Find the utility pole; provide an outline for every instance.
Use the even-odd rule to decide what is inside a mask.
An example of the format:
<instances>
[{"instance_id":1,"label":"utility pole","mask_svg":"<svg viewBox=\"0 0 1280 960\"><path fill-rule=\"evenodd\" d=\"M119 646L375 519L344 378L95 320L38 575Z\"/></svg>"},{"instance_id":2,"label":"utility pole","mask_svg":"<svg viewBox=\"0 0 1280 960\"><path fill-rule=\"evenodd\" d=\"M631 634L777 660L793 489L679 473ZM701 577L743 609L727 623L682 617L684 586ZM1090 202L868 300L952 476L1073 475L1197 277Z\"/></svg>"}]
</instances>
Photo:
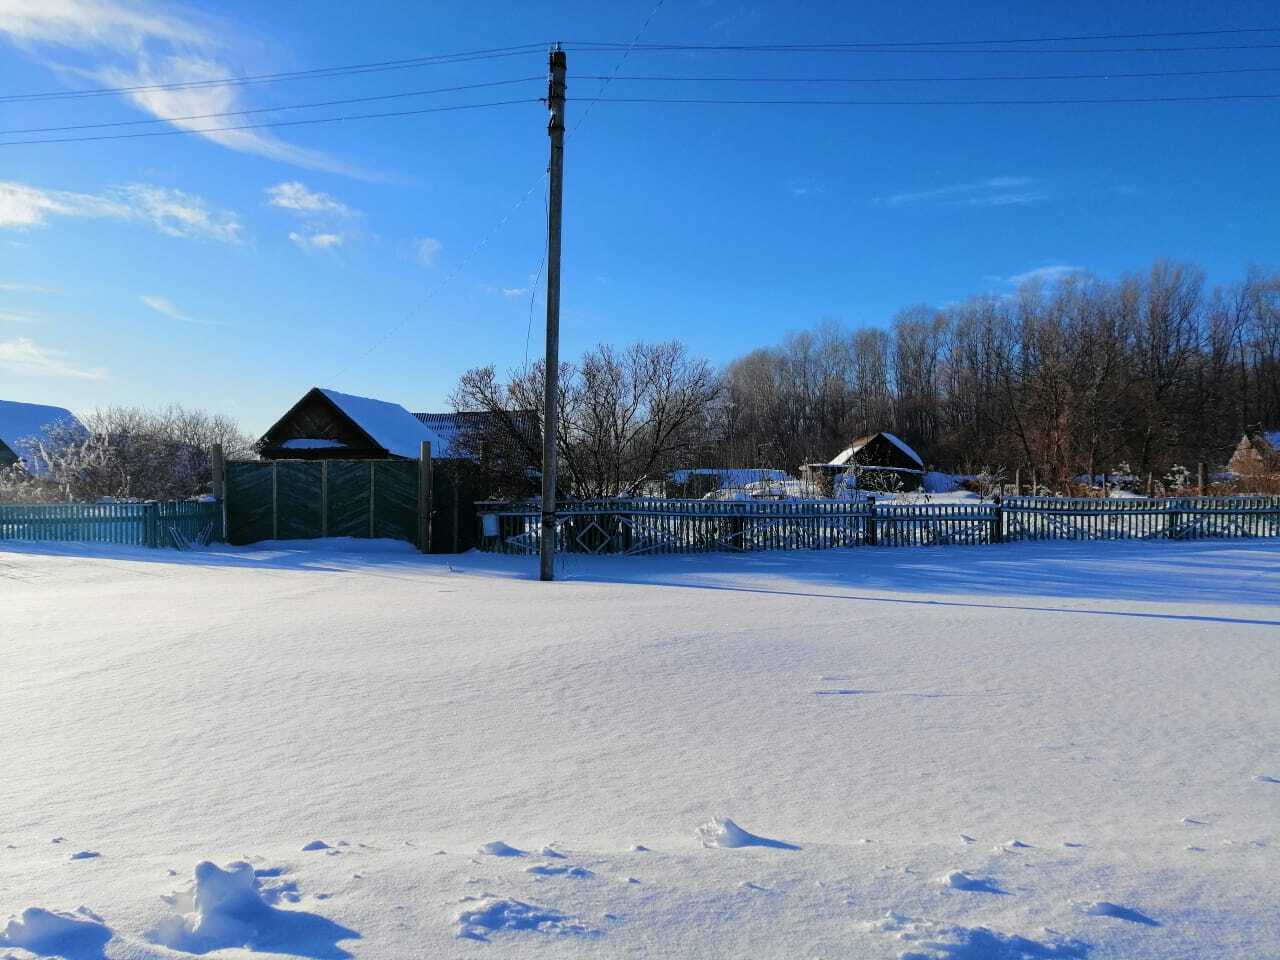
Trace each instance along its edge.
<instances>
[{"instance_id":1,"label":"utility pole","mask_svg":"<svg viewBox=\"0 0 1280 960\"><path fill-rule=\"evenodd\" d=\"M548 94L550 151L549 178L547 257L546 331L540 557L540 581L554 580L556 516L560 278L564 123L567 57L558 43L550 53L549 62L550 73Z\"/></svg>"}]
</instances>

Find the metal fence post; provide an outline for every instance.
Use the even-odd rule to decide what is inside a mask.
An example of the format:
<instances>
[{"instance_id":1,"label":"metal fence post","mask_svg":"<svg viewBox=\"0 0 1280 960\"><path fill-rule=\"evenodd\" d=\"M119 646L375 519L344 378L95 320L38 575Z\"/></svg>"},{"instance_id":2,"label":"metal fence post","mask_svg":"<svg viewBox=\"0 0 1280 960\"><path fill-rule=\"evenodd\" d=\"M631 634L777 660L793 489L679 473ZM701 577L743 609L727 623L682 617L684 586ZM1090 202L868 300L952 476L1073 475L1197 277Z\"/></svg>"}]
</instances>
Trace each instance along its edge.
<instances>
[{"instance_id":1,"label":"metal fence post","mask_svg":"<svg viewBox=\"0 0 1280 960\"><path fill-rule=\"evenodd\" d=\"M1168 500L1169 509L1167 523L1167 539L1174 540L1179 538L1179 527L1181 519L1181 500Z\"/></svg>"}]
</instances>

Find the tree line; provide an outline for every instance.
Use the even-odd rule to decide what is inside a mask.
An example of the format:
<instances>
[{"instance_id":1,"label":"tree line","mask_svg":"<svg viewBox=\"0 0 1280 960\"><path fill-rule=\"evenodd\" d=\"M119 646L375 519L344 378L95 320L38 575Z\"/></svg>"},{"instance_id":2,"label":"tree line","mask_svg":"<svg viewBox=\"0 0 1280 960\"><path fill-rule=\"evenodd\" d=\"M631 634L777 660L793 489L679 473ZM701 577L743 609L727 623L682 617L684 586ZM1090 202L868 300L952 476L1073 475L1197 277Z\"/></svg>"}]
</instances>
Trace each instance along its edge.
<instances>
[{"instance_id":1,"label":"tree line","mask_svg":"<svg viewBox=\"0 0 1280 960\"><path fill-rule=\"evenodd\" d=\"M1046 482L1063 486L1076 475L1124 472L1159 478L1183 463L1222 467L1243 433L1280 425L1280 274L1252 269L1237 283L1209 288L1199 267L1162 260L1145 272L1108 280L1077 273L1054 282L1028 281L1010 296L981 295L941 309L918 305L900 311L887 327L850 327L830 320L734 359L718 372L677 342L596 348L561 369L560 455L565 492L583 497L635 493L677 467L769 467L795 472L802 463L828 461L854 438L886 429L905 439L934 468L961 473L1034 468ZM539 465L543 368L537 364L503 379L489 366L464 373L453 398L457 408L493 412L467 441L506 492L525 486Z\"/></svg>"}]
</instances>

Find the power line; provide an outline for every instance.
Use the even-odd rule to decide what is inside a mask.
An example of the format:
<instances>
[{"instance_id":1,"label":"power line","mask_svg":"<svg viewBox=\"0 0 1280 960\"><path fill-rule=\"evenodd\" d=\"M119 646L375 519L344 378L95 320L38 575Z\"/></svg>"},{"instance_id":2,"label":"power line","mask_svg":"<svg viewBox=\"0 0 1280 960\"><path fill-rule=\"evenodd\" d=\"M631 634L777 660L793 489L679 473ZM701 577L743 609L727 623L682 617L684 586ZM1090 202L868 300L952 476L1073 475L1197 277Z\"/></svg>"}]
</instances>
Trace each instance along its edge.
<instances>
[{"instance_id":1,"label":"power line","mask_svg":"<svg viewBox=\"0 0 1280 960\"><path fill-rule=\"evenodd\" d=\"M522 98L471 104L464 104L388 112L346 115L342 116L246 124L208 128L168 130L121 134L107 134L77 137L45 138L10 141L0 141L0 147L23 145L88 142L184 135L196 135L268 128L302 126L360 120L404 117L435 113L487 108L517 104L542 102L541 98Z\"/></svg>"},{"instance_id":2,"label":"power line","mask_svg":"<svg viewBox=\"0 0 1280 960\"><path fill-rule=\"evenodd\" d=\"M97 88L79 91L58 91L0 96L0 102L22 102L82 98L159 91L182 90L312 79L323 79L366 73L520 56L539 51L544 44L526 44L515 47L496 48L458 53L339 66L315 68L310 70L141 85Z\"/></svg>"},{"instance_id":3,"label":"power line","mask_svg":"<svg viewBox=\"0 0 1280 960\"><path fill-rule=\"evenodd\" d=\"M602 98L597 102L606 103L660 104L746 105L805 106L947 106L1014 105L1122 104L1231 101L1236 100L1269 100L1280 99L1280 93L1261 94L1231 94L1196 96L1103 98L991 99L943 100L848 100L784 99L680 98Z\"/></svg>"},{"instance_id":4,"label":"power line","mask_svg":"<svg viewBox=\"0 0 1280 960\"><path fill-rule=\"evenodd\" d=\"M331 378L334 382L354 366L360 363L378 349L392 336L412 320L419 310L458 276L527 201L534 192L548 177L548 172L544 170L539 177L514 204L482 237L472 249L443 280L428 292L420 305L410 310L400 322L387 329L380 338L368 346L366 350L351 360Z\"/></svg>"},{"instance_id":5,"label":"power line","mask_svg":"<svg viewBox=\"0 0 1280 960\"><path fill-rule=\"evenodd\" d=\"M596 78L604 81L594 97L588 104L570 134L576 134L593 108L596 102L616 76L647 29L650 23L663 4L664 0L657 0L656 4L635 35L616 64L612 75L606 77Z\"/></svg>"},{"instance_id":6,"label":"power line","mask_svg":"<svg viewBox=\"0 0 1280 960\"><path fill-rule=\"evenodd\" d=\"M1178 71L1115 72L1060 74L1002 74L967 76L930 76L812 77L706 76L613 76L614 80L650 82L751 82L774 83L835 83L842 84L914 82L918 83L1036 81L1106 80L1189 77L1270 73L1280 72L1280 66ZM570 79L597 80L606 77L590 75L575 75Z\"/></svg>"},{"instance_id":7,"label":"power line","mask_svg":"<svg viewBox=\"0 0 1280 960\"><path fill-rule=\"evenodd\" d=\"M645 53L676 52L731 52L890 54L1086 54L1236 51L1275 49L1280 48L1280 43L1209 45L1189 46L1037 48L1014 49L1003 47L934 47L921 44L871 45L841 44L813 44L797 45L775 44L702 44L641 44L635 50ZM585 47L567 47L577 52L604 52L622 48L616 44L600 45Z\"/></svg>"},{"instance_id":8,"label":"power line","mask_svg":"<svg viewBox=\"0 0 1280 960\"><path fill-rule=\"evenodd\" d=\"M868 41L811 45L798 45L776 44L768 46L776 48L799 49L818 47L862 48L893 47L961 46L983 44L995 45L1029 43L1083 42L1105 40L1159 39L1178 37L1215 36L1269 33L1280 33L1280 26L1214 29L1208 30L1122 33L1013 38L956 39L940 40ZM566 46L619 47L622 43L605 41L580 41ZM746 49L740 45L725 44L711 46L724 49ZM659 46L650 43L645 48ZM662 45L674 48L674 44Z\"/></svg>"},{"instance_id":9,"label":"power line","mask_svg":"<svg viewBox=\"0 0 1280 960\"><path fill-rule=\"evenodd\" d=\"M179 122L256 114L279 111L372 102L524 83L543 79L537 76L516 79L493 81L424 90L410 91L343 99L294 104L194 115L59 126L0 130L0 136L34 133L53 132Z\"/></svg>"}]
</instances>

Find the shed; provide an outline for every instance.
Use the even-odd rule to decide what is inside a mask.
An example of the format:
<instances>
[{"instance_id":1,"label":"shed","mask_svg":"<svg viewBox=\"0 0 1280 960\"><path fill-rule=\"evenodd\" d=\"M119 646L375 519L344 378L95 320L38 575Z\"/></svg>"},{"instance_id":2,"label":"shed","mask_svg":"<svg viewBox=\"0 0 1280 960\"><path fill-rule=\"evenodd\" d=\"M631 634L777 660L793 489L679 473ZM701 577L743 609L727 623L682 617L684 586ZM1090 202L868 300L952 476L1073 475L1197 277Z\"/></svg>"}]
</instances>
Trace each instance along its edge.
<instances>
[{"instance_id":1,"label":"shed","mask_svg":"<svg viewBox=\"0 0 1280 960\"><path fill-rule=\"evenodd\" d=\"M21 463L28 472L37 475L42 471L40 463L34 455L39 442L49 440L51 431L60 427L71 426L79 433L87 434L84 428L69 410L55 406L13 401L0 400L0 469Z\"/></svg>"},{"instance_id":2,"label":"shed","mask_svg":"<svg viewBox=\"0 0 1280 960\"><path fill-rule=\"evenodd\" d=\"M1280 473L1280 429L1262 430L1243 435L1228 464L1228 471L1242 477L1268 476Z\"/></svg>"},{"instance_id":3,"label":"shed","mask_svg":"<svg viewBox=\"0 0 1280 960\"><path fill-rule=\"evenodd\" d=\"M802 476L830 494L837 477L851 475L856 479L859 488L868 488L916 490L921 487L925 471L923 459L904 441L892 433L883 431L858 438L827 463L810 463L802 466Z\"/></svg>"},{"instance_id":4,"label":"shed","mask_svg":"<svg viewBox=\"0 0 1280 960\"><path fill-rule=\"evenodd\" d=\"M422 440L432 443L432 457L448 457L448 441L399 404L340 392L332 389L315 387L310 390L263 435L256 446L261 457L268 460L287 459L418 459Z\"/></svg>"}]
</instances>

